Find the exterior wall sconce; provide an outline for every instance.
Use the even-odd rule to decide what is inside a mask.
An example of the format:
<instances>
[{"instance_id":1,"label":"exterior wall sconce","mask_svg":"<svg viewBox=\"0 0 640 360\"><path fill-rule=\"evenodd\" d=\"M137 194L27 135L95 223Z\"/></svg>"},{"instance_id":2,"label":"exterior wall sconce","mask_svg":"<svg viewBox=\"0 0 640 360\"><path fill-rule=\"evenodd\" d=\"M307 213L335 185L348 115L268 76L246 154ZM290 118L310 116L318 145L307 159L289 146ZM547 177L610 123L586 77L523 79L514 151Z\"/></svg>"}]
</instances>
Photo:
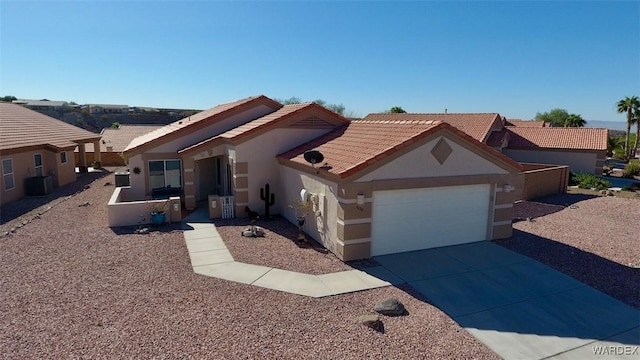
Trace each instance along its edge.
<instances>
[{"instance_id":1,"label":"exterior wall sconce","mask_svg":"<svg viewBox=\"0 0 640 360\"><path fill-rule=\"evenodd\" d=\"M173 204L173 210L175 211L179 211L179 205L177 202Z\"/></svg>"},{"instance_id":2,"label":"exterior wall sconce","mask_svg":"<svg viewBox=\"0 0 640 360\"><path fill-rule=\"evenodd\" d=\"M514 187L509 184L505 184L503 187L503 191L506 192L510 192L514 190Z\"/></svg>"}]
</instances>

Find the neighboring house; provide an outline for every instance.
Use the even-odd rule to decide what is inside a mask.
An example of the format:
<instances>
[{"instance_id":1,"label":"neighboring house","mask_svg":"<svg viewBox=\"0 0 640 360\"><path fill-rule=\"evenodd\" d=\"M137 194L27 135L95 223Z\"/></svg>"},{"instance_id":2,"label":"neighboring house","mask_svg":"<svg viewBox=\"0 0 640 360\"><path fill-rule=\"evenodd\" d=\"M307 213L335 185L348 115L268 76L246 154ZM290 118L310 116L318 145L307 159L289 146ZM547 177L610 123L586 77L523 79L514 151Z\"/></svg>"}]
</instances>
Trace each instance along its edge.
<instances>
[{"instance_id":1,"label":"neighboring house","mask_svg":"<svg viewBox=\"0 0 640 360\"><path fill-rule=\"evenodd\" d=\"M523 187L523 178L519 164L449 124L439 121L429 121L424 123L351 121L314 103L283 105L262 95L214 107L134 139L124 151L132 170L130 191L139 199L148 198L158 191L179 190L187 209L205 205L210 211L220 204L209 196L229 196L236 216L246 216L246 206L263 214L265 205L261 192L269 184L275 200L270 213L280 214L295 223L296 211L289 206L303 197L314 205L311 213L307 215L304 230L343 260L351 260L389 253L510 237L514 189ZM306 150L319 150L325 157L319 164L309 164L302 158ZM491 128L496 119L485 116Z\"/></svg>"},{"instance_id":2,"label":"neighboring house","mask_svg":"<svg viewBox=\"0 0 640 360\"><path fill-rule=\"evenodd\" d=\"M585 172L598 175L602 174L602 167L606 157L607 129L587 128L555 128L549 127L543 122L536 121L508 120L497 113L475 114L476 113L462 114L447 113L449 114L369 114L363 120L380 123L392 121L399 121L411 123L419 123L431 121L442 121L450 124L476 139L501 152L519 162L559 165L568 165L574 172Z\"/></svg>"},{"instance_id":3,"label":"neighboring house","mask_svg":"<svg viewBox=\"0 0 640 360\"><path fill-rule=\"evenodd\" d=\"M116 128L106 128L102 130L100 143L101 163L102 166L123 166L125 163L122 153L130 142L135 138L143 135L162 127L162 125L150 124L128 125L124 124ZM86 156L88 163L92 163L95 158L93 143L88 143L85 148L86 152ZM79 161L79 149L77 146L74 152L77 164Z\"/></svg>"},{"instance_id":4,"label":"neighboring house","mask_svg":"<svg viewBox=\"0 0 640 360\"><path fill-rule=\"evenodd\" d=\"M65 101L59 101L39 100L35 100L19 99L12 102L14 104L22 105L30 109L35 110L61 110L66 108L70 105Z\"/></svg>"},{"instance_id":5,"label":"neighboring house","mask_svg":"<svg viewBox=\"0 0 640 360\"><path fill-rule=\"evenodd\" d=\"M519 162L565 165L570 166L571 171L601 175L604 162L606 158L608 130L596 128L566 128L562 127L554 128L508 127L505 131L509 138L508 146L502 150L504 154Z\"/></svg>"},{"instance_id":6,"label":"neighboring house","mask_svg":"<svg viewBox=\"0 0 640 360\"><path fill-rule=\"evenodd\" d=\"M51 177L51 182L53 187L63 186L76 180L75 169L76 165L73 154L74 148L79 145L83 148L85 143L99 143L100 135L90 132L18 105L6 103L0 103L0 158L2 162L2 179L0 183L0 205L19 199L25 195L25 179L35 177ZM86 167L86 159L83 154L79 165Z\"/></svg>"},{"instance_id":7,"label":"neighboring house","mask_svg":"<svg viewBox=\"0 0 640 360\"><path fill-rule=\"evenodd\" d=\"M94 114L125 114L129 113L129 105L101 104L88 104L89 113Z\"/></svg>"},{"instance_id":8,"label":"neighboring house","mask_svg":"<svg viewBox=\"0 0 640 360\"><path fill-rule=\"evenodd\" d=\"M532 120L510 119L505 119L504 124L504 126L523 127L533 127L537 128L546 127L550 127L550 123L542 121Z\"/></svg>"}]
</instances>

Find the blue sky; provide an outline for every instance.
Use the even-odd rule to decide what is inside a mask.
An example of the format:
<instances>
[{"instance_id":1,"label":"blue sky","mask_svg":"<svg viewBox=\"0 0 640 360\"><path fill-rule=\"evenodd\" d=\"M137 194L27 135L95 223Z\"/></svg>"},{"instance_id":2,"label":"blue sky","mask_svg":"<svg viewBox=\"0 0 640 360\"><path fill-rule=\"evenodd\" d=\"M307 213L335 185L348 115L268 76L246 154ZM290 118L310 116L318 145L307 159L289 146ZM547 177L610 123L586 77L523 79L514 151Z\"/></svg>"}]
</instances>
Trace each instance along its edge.
<instances>
[{"instance_id":1,"label":"blue sky","mask_svg":"<svg viewBox=\"0 0 640 360\"><path fill-rule=\"evenodd\" d=\"M509 118L532 118L537 114L560 106L589 120L625 121L624 115L616 114L615 103L625 96L640 95L640 2L625 2L453 1L375 2L228 2L118 1L96 2L16 2L0 0L0 94L27 98L75 101L79 103L121 103L136 106L206 109L223 102L261 94L274 98L300 97L304 100L322 99L330 103L341 103L351 112L361 116L399 106L410 112L499 112Z\"/></svg>"}]
</instances>

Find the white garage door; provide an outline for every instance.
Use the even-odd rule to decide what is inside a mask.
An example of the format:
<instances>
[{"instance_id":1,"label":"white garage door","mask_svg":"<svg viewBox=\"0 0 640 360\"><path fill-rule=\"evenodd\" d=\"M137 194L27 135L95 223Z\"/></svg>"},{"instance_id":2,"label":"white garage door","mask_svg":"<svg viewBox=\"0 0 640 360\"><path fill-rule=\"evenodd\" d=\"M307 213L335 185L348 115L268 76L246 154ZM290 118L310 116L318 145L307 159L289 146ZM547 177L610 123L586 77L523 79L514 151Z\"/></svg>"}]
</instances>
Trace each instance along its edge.
<instances>
[{"instance_id":1,"label":"white garage door","mask_svg":"<svg viewBox=\"0 0 640 360\"><path fill-rule=\"evenodd\" d=\"M372 233L372 256L445 246L485 240L487 233L490 193L490 184L476 185L381 191L374 191L373 196Z\"/></svg>"}]
</instances>

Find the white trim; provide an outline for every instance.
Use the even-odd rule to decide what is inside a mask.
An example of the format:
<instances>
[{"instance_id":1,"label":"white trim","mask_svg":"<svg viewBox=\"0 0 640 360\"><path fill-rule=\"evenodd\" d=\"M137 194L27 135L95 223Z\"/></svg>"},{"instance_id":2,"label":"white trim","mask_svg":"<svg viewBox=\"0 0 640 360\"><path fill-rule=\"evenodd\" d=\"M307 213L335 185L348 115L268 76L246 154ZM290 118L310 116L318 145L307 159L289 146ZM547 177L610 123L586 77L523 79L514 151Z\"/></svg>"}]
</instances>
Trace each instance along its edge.
<instances>
[{"instance_id":1,"label":"white trim","mask_svg":"<svg viewBox=\"0 0 640 360\"><path fill-rule=\"evenodd\" d=\"M513 204L503 204L499 205L495 205L494 208L495 209L499 209L512 208L513 206Z\"/></svg>"},{"instance_id":2,"label":"white trim","mask_svg":"<svg viewBox=\"0 0 640 360\"><path fill-rule=\"evenodd\" d=\"M250 176L247 174L233 174L234 179L235 178L239 178L242 177L244 178Z\"/></svg>"},{"instance_id":3,"label":"white trim","mask_svg":"<svg viewBox=\"0 0 640 360\"><path fill-rule=\"evenodd\" d=\"M357 203L357 199L346 199L341 197L337 197L338 202L342 204L355 204ZM365 203L370 203L373 201L372 198L365 198Z\"/></svg>"},{"instance_id":4,"label":"white trim","mask_svg":"<svg viewBox=\"0 0 640 360\"><path fill-rule=\"evenodd\" d=\"M35 175L33 176L43 176L44 174L44 160L42 156L42 153L35 153L33 154L34 164L34 169ZM36 156L40 156L40 166L37 166L36 163ZM38 174L38 168L40 168L40 174Z\"/></svg>"},{"instance_id":5,"label":"white trim","mask_svg":"<svg viewBox=\"0 0 640 360\"><path fill-rule=\"evenodd\" d=\"M236 192L241 191L241 192L244 191L248 192L249 189L247 188L236 188L235 190Z\"/></svg>"},{"instance_id":6,"label":"white trim","mask_svg":"<svg viewBox=\"0 0 640 360\"><path fill-rule=\"evenodd\" d=\"M337 219L337 223L343 225L363 224L366 224L371 223L372 219L370 218L361 218L363 219L359 219L343 220Z\"/></svg>"},{"instance_id":7,"label":"white trim","mask_svg":"<svg viewBox=\"0 0 640 360\"><path fill-rule=\"evenodd\" d=\"M194 169L184 169L185 174L187 172L194 172ZM150 160L148 161L152 161L154 160Z\"/></svg>"},{"instance_id":8,"label":"white trim","mask_svg":"<svg viewBox=\"0 0 640 360\"><path fill-rule=\"evenodd\" d=\"M186 186L190 185L194 185L194 182L185 182L184 185Z\"/></svg>"},{"instance_id":9,"label":"white trim","mask_svg":"<svg viewBox=\"0 0 640 360\"><path fill-rule=\"evenodd\" d=\"M493 226L507 225L512 224L512 220L503 220L505 221L501 221L493 222Z\"/></svg>"},{"instance_id":10,"label":"white trim","mask_svg":"<svg viewBox=\"0 0 640 360\"><path fill-rule=\"evenodd\" d=\"M12 158L5 158L7 159L2 159L2 163L3 183L5 188L2 190L7 191L8 191L12 190L16 188L15 177L15 172ZM13 185L14 186L10 188L6 188L7 184L4 180L4 177L10 175L12 180ZM4 171L4 161L9 161L11 164L11 172L5 174Z\"/></svg>"},{"instance_id":11,"label":"white trim","mask_svg":"<svg viewBox=\"0 0 640 360\"><path fill-rule=\"evenodd\" d=\"M371 238L359 238L361 239L357 239L349 240L345 245L345 242L341 240L336 240L338 244L342 245L343 246L355 245L358 244L367 243L371 242Z\"/></svg>"}]
</instances>

